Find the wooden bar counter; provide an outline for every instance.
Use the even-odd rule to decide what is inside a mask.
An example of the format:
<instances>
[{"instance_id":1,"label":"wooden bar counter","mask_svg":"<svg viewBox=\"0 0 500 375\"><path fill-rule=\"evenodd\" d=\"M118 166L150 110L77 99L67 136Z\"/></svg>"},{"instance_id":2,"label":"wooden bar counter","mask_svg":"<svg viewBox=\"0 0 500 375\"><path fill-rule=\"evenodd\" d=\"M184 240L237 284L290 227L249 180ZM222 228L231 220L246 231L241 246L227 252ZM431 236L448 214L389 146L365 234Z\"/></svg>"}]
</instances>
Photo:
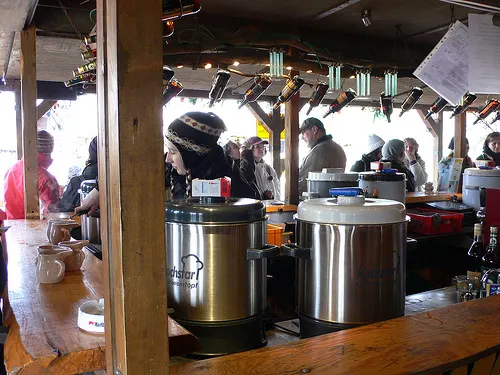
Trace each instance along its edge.
<instances>
[{"instance_id":1,"label":"wooden bar counter","mask_svg":"<svg viewBox=\"0 0 500 375\"><path fill-rule=\"evenodd\" d=\"M4 223L11 227L6 234L8 257L8 292L9 300L5 307L5 324L10 328L4 349L6 366L8 374L37 375L45 374L58 375L71 375L104 369L106 367L104 335L87 333L79 329L77 322L78 307L85 301L103 299L102 272L102 262L85 250L86 258L80 271L67 272L62 282L57 284L39 284L35 274L35 261L38 245L48 244L46 235L47 221L37 220L11 220ZM172 319L168 320L170 355L180 355L199 350L199 340Z\"/></svg>"}]
</instances>

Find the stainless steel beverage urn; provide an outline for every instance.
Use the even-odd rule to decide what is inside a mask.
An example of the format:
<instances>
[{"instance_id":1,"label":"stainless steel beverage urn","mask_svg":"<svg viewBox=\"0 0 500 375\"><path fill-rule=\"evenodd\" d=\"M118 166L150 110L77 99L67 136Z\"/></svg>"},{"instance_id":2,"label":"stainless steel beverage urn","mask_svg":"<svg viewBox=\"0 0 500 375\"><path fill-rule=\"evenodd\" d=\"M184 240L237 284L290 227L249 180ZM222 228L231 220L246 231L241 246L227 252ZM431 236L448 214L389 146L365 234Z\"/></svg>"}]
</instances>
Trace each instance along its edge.
<instances>
[{"instance_id":1,"label":"stainless steel beverage urn","mask_svg":"<svg viewBox=\"0 0 500 375\"><path fill-rule=\"evenodd\" d=\"M406 192L406 177L404 173L398 173L391 169L389 172L382 171L370 172L359 172L359 187L363 189L367 197L395 200L405 204Z\"/></svg>"},{"instance_id":2,"label":"stainless steel beverage urn","mask_svg":"<svg viewBox=\"0 0 500 375\"><path fill-rule=\"evenodd\" d=\"M81 215L81 228L82 240L88 240L91 244L101 244L100 225L100 215L99 211L89 216L85 215ZM83 180L80 186L80 202L82 202L85 198L97 185L97 180Z\"/></svg>"},{"instance_id":3,"label":"stainless steel beverage urn","mask_svg":"<svg viewBox=\"0 0 500 375\"><path fill-rule=\"evenodd\" d=\"M354 187L358 187L358 173L344 173L342 169L338 168L325 168L320 172L308 172L307 187L308 196L314 198L325 198L330 197L329 192L329 188Z\"/></svg>"},{"instance_id":4,"label":"stainless steel beverage urn","mask_svg":"<svg viewBox=\"0 0 500 375\"><path fill-rule=\"evenodd\" d=\"M263 345L265 341L262 320L266 304L266 293L267 257L278 255L279 247L266 245L267 231L265 208L262 202L251 199L201 197L170 201L166 205L166 237L168 306L174 310L172 317L200 339L201 349L199 355L220 355L247 350Z\"/></svg>"},{"instance_id":5,"label":"stainless steel beverage urn","mask_svg":"<svg viewBox=\"0 0 500 375\"><path fill-rule=\"evenodd\" d=\"M300 324L300 336L304 338L397 317L404 315L405 296L406 252L407 223L405 205L395 201L382 199L370 199L363 196L349 197L340 196L336 198L323 198L304 201L299 204L297 215L297 245L282 245L285 254L298 258L297 271L298 292L297 301Z\"/></svg>"}]
</instances>

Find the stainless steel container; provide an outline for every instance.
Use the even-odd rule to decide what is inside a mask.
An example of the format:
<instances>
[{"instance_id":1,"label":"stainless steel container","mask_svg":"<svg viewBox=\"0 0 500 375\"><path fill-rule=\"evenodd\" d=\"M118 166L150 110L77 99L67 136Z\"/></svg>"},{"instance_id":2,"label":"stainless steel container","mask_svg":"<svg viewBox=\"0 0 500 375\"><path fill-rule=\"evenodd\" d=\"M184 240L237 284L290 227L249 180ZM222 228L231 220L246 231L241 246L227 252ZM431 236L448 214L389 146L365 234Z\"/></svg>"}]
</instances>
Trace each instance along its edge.
<instances>
[{"instance_id":1,"label":"stainless steel container","mask_svg":"<svg viewBox=\"0 0 500 375\"><path fill-rule=\"evenodd\" d=\"M240 351L253 348L263 343L262 318L266 303L266 285L267 263L265 258L277 255L280 250L275 246L266 245L267 229L264 205L259 201L250 199L220 198L205 199L192 198L185 200L175 200L166 203L166 240L167 262L168 304L175 312L171 315L199 338L201 343L201 350L199 354L217 355Z\"/></svg>"},{"instance_id":2,"label":"stainless steel container","mask_svg":"<svg viewBox=\"0 0 500 375\"><path fill-rule=\"evenodd\" d=\"M317 198L326 198L330 197L329 192L329 188L352 187L358 187L358 173L343 173L343 170L338 168L332 169L325 168L320 172L308 172L307 187L308 196L314 196Z\"/></svg>"},{"instance_id":3,"label":"stainless steel container","mask_svg":"<svg viewBox=\"0 0 500 375\"><path fill-rule=\"evenodd\" d=\"M82 239L87 240L91 243L96 244L101 244L100 226L99 211L90 216L84 215L81 216L81 229ZM86 180L81 182L80 189L80 202L82 202L85 198L97 185L97 180Z\"/></svg>"},{"instance_id":4,"label":"stainless steel container","mask_svg":"<svg viewBox=\"0 0 500 375\"><path fill-rule=\"evenodd\" d=\"M359 187L363 189L367 197L394 200L405 204L406 192L406 178L405 174L401 173L369 172L359 172Z\"/></svg>"},{"instance_id":5,"label":"stainless steel container","mask_svg":"<svg viewBox=\"0 0 500 375\"><path fill-rule=\"evenodd\" d=\"M406 211L404 205L395 201L379 199L366 199L362 197L341 197L309 200L299 204L297 219L297 245L282 245L285 253L298 258L297 272L298 286L298 307L301 337L309 337L341 329L397 317L404 315L405 294L406 256Z\"/></svg>"}]
</instances>

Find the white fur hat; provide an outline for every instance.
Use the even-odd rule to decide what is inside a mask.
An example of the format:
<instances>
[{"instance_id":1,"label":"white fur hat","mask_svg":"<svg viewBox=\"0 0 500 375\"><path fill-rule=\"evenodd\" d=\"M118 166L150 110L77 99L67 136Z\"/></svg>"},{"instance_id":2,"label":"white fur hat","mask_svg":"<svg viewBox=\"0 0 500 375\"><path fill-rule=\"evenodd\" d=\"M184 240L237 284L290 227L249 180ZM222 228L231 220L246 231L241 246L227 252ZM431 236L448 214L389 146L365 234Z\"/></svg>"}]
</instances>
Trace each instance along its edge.
<instances>
[{"instance_id":1,"label":"white fur hat","mask_svg":"<svg viewBox=\"0 0 500 375\"><path fill-rule=\"evenodd\" d=\"M368 138L367 147L365 154L366 155L367 155L379 148L383 147L385 143L383 139L378 136L374 134L370 134Z\"/></svg>"}]
</instances>

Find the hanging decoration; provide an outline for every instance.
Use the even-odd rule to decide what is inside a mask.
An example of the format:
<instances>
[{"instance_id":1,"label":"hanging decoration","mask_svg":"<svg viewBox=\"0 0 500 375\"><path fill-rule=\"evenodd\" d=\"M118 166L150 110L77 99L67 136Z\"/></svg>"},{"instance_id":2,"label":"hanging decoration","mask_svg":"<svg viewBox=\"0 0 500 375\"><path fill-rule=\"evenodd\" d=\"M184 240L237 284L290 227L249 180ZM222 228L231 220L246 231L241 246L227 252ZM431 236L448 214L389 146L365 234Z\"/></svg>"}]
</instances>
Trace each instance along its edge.
<instances>
[{"instance_id":1,"label":"hanging decoration","mask_svg":"<svg viewBox=\"0 0 500 375\"><path fill-rule=\"evenodd\" d=\"M470 93L466 93L463 97L460 104L454 107L451 114L450 119L462 113L476 100L477 96L474 94Z\"/></svg>"},{"instance_id":2,"label":"hanging decoration","mask_svg":"<svg viewBox=\"0 0 500 375\"><path fill-rule=\"evenodd\" d=\"M174 72L171 68L167 66L163 66L163 86L166 87L173 77L175 73Z\"/></svg>"},{"instance_id":3,"label":"hanging decoration","mask_svg":"<svg viewBox=\"0 0 500 375\"><path fill-rule=\"evenodd\" d=\"M163 106L168 103L171 99L175 97L183 90L183 85L176 79L174 78L170 80L170 81L164 89L163 92Z\"/></svg>"},{"instance_id":4,"label":"hanging decoration","mask_svg":"<svg viewBox=\"0 0 500 375\"><path fill-rule=\"evenodd\" d=\"M331 114L338 112L349 104L355 99L357 95L355 91L351 89L347 89L349 90L343 92L339 94L335 100L331 103L327 111L323 117L324 118Z\"/></svg>"},{"instance_id":5,"label":"hanging decoration","mask_svg":"<svg viewBox=\"0 0 500 375\"><path fill-rule=\"evenodd\" d=\"M381 110L382 112L386 117L389 123L391 122L391 118L390 118L393 112L393 99L392 95L387 95L386 96L384 92L380 95L380 100Z\"/></svg>"},{"instance_id":6,"label":"hanging decoration","mask_svg":"<svg viewBox=\"0 0 500 375\"><path fill-rule=\"evenodd\" d=\"M368 69L360 69L356 71L356 91L359 95L360 96L370 96L371 87L370 86L371 71Z\"/></svg>"},{"instance_id":7,"label":"hanging decoration","mask_svg":"<svg viewBox=\"0 0 500 375\"><path fill-rule=\"evenodd\" d=\"M290 79L285 86L281 91L273 107L276 110L280 105L289 101L300 89L304 85L304 81L301 77L297 75Z\"/></svg>"},{"instance_id":8,"label":"hanging decoration","mask_svg":"<svg viewBox=\"0 0 500 375\"><path fill-rule=\"evenodd\" d=\"M250 88L246 91L243 99L238 108L241 108L248 103L256 101L264 92L271 85L272 81L270 77L266 75L259 75L254 78L254 82Z\"/></svg>"},{"instance_id":9,"label":"hanging decoration","mask_svg":"<svg viewBox=\"0 0 500 375\"><path fill-rule=\"evenodd\" d=\"M87 60L87 62L73 71L73 78L64 82L65 86L68 87L80 84L82 84L83 90L87 84L95 84L97 76L96 74L97 62L96 64L97 48L96 50L97 34L91 34L93 35L86 36L81 39L84 44L84 49L81 53L82 60ZM81 90L80 93L84 93Z\"/></svg>"},{"instance_id":10,"label":"hanging decoration","mask_svg":"<svg viewBox=\"0 0 500 375\"><path fill-rule=\"evenodd\" d=\"M386 96L393 96L397 95L398 87L397 79L398 75L397 71L389 69L385 71L384 76L385 74L385 89L384 91Z\"/></svg>"},{"instance_id":11,"label":"hanging decoration","mask_svg":"<svg viewBox=\"0 0 500 375\"><path fill-rule=\"evenodd\" d=\"M401 112L399 113L399 117L400 117L406 112L410 110L415 106L422 96L423 94L423 90L419 87L414 87L410 92L407 97L401 105Z\"/></svg>"},{"instance_id":12,"label":"hanging decoration","mask_svg":"<svg viewBox=\"0 0 500 375\"><path fill-rule=\"evenodd\" d=\"M211 109L215 102L219 102L222 98L224 92L227 86L231 76L230 72L226 70L219 69L213 79L212 86L209 93L209 97L210 101L209 106Z\"/></svg>"},{"instance_id":13,"label":"hanging decoration","mask_svg":"<svg viewBox=\"0 0 500 375\"><path fill-rule=\"evenodd\" d=\"M201 9L201 0L163 0L162 9L163 14L162 17L163 22L171 20L179 19L179 18L198 13Z\"/></svg>"},{"instance_id":14,"label":"hanging decoration","mask_svg":"<svg viewBox=\"0 0 500 375\"><path fill-rule=\"evenodd\" d=\"M490 99L486 104L479 112L477 117L473 124L475 125L476 124L480 121L485 120L490 114L496 110L497 110L500 105L500 102L496 99ZM497 114L498 116L498 111Z\"/></svg>"},{"instance_id":15,"label":"hanging decoration","mask_svg":"<svg viewBox=\"0 0 500 375\"><path fill-rule=\"evenodd\" d=\"M318 82L314 88L313 92L310 97L308 101L309 105L309 108L306 114L309 115L313 108L317 107L322 101L328 91L329 85L323 82Z\"/></svg>"},{"instance_id":16,"label":"hanging decoration","mask_svg":"<svg viewBox=\"0 0 500 375\"><path fill-rule=\"evenodd\" d=\"M341 87L341 68L344 66L340 63L335 63L337 64L330 65L329 68L329 89L332 90L339 90Z\"/></svg>"},{"instance_id":17,"label":"hanging decoration","mask_svg":"<svg viewBox=\"0 0 500 375\"><path fill-rule=\"evenodd\" d=\"M284 73L283 70L283 58L284 52L280 49L281 50L272 49L269 53L269 63L270 77L282 77Z\"/></svg>"},{"instance_id":18,"label":"hanging decoration","mask_svg":"<svg viewBox=\"0 0 500 375\"><path fill-rule=\"evenodd\" d=\"M448 103L445 98L439 97L438 96L429 109L425 117L425 119L427 119L432 116L430 115L437 114L443 110L446 105L448 105Z\"/></svg>"}]
</instances>

